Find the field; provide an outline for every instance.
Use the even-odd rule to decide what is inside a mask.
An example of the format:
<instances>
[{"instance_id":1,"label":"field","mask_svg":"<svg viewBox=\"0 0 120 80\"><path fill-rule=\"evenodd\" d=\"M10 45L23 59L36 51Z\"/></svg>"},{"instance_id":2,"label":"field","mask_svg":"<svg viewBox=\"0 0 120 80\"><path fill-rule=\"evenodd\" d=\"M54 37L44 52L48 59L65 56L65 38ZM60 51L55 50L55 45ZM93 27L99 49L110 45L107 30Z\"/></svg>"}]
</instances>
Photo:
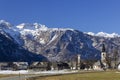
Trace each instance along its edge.
<instances>
[{"instance_id":1,"label":"field","mask_svg":"<svg viewBox=\"0 0 120 80\"><path fill-rule=\"evenodd\" d=\"M11 74L6 75L4 74L0 74L0 78L7 77L16 76L14 75L9 75Z\"/></svg>"},{"instance_id":2,"label":"field","mask_svg":"<svg viewBox=\"0 0 120 80\"><path fill-rule=\"evenodd\" d=\"M59 75L53 76L39 77L28 79L31 80L120 80L120 72L112 71L108 71L104 72L81 72L83 73L79 72L81 73L71 74Z\"/></svg>"}]
</instances>

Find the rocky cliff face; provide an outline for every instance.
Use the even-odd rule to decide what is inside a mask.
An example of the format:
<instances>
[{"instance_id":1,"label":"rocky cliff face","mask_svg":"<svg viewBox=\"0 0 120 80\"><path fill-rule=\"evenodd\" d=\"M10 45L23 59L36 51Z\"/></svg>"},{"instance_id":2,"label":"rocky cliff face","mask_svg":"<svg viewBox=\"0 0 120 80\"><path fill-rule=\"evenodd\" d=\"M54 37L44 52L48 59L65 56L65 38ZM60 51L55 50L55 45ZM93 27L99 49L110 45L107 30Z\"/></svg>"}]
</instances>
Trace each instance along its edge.
<instances>
[{"instance_id":1,"label":"rocky cliff face","mask_svg":"<svg viewBox=\"0 0 120 80\"><path fill-rule=\"evenodd\" d=\"M14 31L10 29L9 28L5 23L0 23L0 61L3 62L9 62L24 61L30 62L33 61L45 61L46 60L47 62L47 58L39 54L39 55L35 53L33 53L25 49L17 43L15 39L13 37L14 33ZM13 33L12 35L9 33L9 32ZM18 37L17 35L16 37Z\"/></svg>"},{"instance_id":2,"label":"rocky cliff face","mask_svg":"<svg viewBox=\"0 0 120 80\"><path fill-rule=\"evenodd\" d=\"M39 55L35 53L29 52L31 51L26 50L20 46L16 43L14 42L13 38L10 37L5 35L2 33L0 33L0 61L5 62L7 61L8 62L25 61L29 62L34 61L42 61L46 60L47 62L47 58L41 55Z\"/></svg>"},{"instance_id":3,"label":"rocky cliff face","mask_svg":"<svg viewBox=\"0 0 120 80\"><path fill-rule=\"evenodd\" d=\"M78 30L69 29L55 28L48 28L44 25L43 25L36 23L32 24L24 23L17 26L13 26L9 23L2 20L1 22L0 20L0 32L1 30L0 37L0 51L2 52L0 57L1 61L5 59L9 61L10 60L23 60L27 61L31 60L45 60L46 58L50 60L60 61L71 60L72 58L78 54L81 54L81 58L84 59L92 59L97 60L95 59L100 59L100 55L101 47L103 43L105 44L107 49L106 51L110 54L112 54L114 48L119 48L120 42L119 44L120 40L119 36L109 37L92 35L78 31Z\"/></svg>"},{"instance_id":4,"label":"rocky cliff face","mask_svg":"<svg viewBox=\"0 0 120 80\"><path fill-rule=\"evenodd\" d=\"M92 40L88 37L87 37L88 35L76 30L68 29L48 29L44 31L40 29L39 31L39 28L36 32L36 35L34 32L34 34L30 32L26 34L21 34L20 37L23 42L22 46L26 49L31 52L33 52L37 54L41 54L48 58L50 59L48 60L53 60L60 61L69 60L74 56L78 54L81 54L81 57L84 59L98 59L100 56L100 51L96 49L92 46Z\"/></svg>"}]
</instances>

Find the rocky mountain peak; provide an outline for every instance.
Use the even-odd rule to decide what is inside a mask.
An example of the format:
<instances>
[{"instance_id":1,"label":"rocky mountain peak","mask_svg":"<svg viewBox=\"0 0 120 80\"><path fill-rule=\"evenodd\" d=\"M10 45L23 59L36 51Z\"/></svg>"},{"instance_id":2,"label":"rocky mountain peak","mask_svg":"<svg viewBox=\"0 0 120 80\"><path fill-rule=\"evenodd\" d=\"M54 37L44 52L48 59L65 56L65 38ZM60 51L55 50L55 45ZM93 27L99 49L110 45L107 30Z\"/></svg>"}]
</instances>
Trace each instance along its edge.
<instances>
[{"instance_id":1,"label":"rocky mountain peak","mask_svg":"<svg viewBox=\"0 0 120 80\"><path fill-rule=\"evenodd\" d=\"M88 35L101 37L110 38L120 37L120 35L116 33L111 33L111 34L104 32L92 33L94 32L86 32Z\"/></svg>"},{"instance_id":2,"label":"rocky mountain peak","mask_svg":"<svg viewBox=\"0 0 120 80\"><path fill-rule=\"evenodd\" d=\"M32 30L39 30L37 29L43 30L47 30L47 27L44 25L42 25L38 23L32 23L34 24L27 23L23 23L16 26L16 28L18 28L20 30L25 30L23 29Z\"/></svg>"},{"instance_id":3,"label":"rocky mountain peak","mask_svg":"<svg viewBox=\"0 0 120 80\"><path fill-rule=\"evenodd\" d=\"M10 23L4 20L0 20L0 28L3 28L1 29L6 28L11 28L12 26Z\"/></svg>"},{"instance_id":4,"label":"rocky mountain peak","mask_svg":"<svg viewBox=\"0 0 120 80\"><path fill-rule=\"evenodd\" d=\"M37 55L41 55L49 59L49 60L60 61L71 60L73 57L74 56L78 54L81 54L81 59L92 59L97 60L95 59L100 59L100 55L101 49L103 42L103 40L106 48L106 52L110 54L111 52L111 55L114 48L114 47L118 47L119 49L117 50L120 50L119 45L120 47L120 39L119 35L115 33L111 34L106 33L102 32L96 34L91 32L87 33L84 33L80 31L68 28L49 28L44 25L37 23L29 24L31 23L23 23L19 25L15 26L11 27L13 28L8 28L11 26L10 23L7 22L3 20L1 20L0 23L0 27L6 27L5 29L1 29L0 35L1 33L0 40L4 41L2 40L2 36L3 34L6 38L3 39L5 40L9 39L14 43L14 47L15 45L19 46L17 48L18 51L14 52L14 49L12 52L11 50L9 51L9 47L7 47L10 54L11 52L13 57L15 52L15 56L19 55L23 57L23 53L19 52L19 48L21 48L25 50L25 52L27 51L26 55L29 56L31 55L27 55L27 54L32 53ZM11 43L6 46L10 46L10 49L12 49ZM7 55L7 53L0 53L3 54ZM0 48L2 51L3 49L4 48ZM1 45L3 45L2 42ZM5 48L4 45L3 47ZM4 44L5 46L5 43Z\"/></svg>"}]
</instances>

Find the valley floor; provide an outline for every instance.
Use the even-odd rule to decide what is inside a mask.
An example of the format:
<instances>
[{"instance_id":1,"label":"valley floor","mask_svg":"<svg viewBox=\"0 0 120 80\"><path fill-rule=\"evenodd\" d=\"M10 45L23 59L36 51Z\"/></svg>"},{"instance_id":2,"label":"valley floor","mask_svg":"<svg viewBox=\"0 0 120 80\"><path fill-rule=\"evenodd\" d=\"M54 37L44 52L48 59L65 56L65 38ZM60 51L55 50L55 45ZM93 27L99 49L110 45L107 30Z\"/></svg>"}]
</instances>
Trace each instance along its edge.
<instances>
[{"instance_id":1,"label":"valley floor","mask_svg":"<svg viewBox=\"0 0 120 80\"><path fill-rule=\"evenodd\" d=\"M69 70L61 70L57 71L59 70L49 71L40 71L26 70L20 70L16 71L6 70L2 70L1 72L0 70L0 75L3 77L0 77L0 80L25 80L29 78L29 79L32 78L39 77L40 76L44 77L42 76L50 76L55 75L68 74L79 72L76 70L71 70L73 71ZM8 77L8 75L9 75L9 76ZM13 75L14 75L14 76L13 77Z\"/></svg>"},{"instance_id":2,"label":"valley floor","mask_svg":"<svg viewBox=\"0 0 120 80\"><path fill-rule=\"evenodd\" d=\"M39 72L34 71L23 70L19 71L0 71L0 75L4 77L2 77L0 77L0 80L120 80L120 72L116 71L94 71L90 70L92 71L87 71L83 70L83 71L72 70L68 70L52 71L37 71ZM7 76L5 77L3 76Z\"/></svg>"},{"instance_id":3,"label":"valley floor","mask_svg":"<svg viewBox=\"0 0 120 80\"><path fill-rule=\"evenodd\" d=\"M81 74L81 72L74 74L60 75L53 76L41 77L36 77L28 79L29 80L120 80L120 72L112 71L100 72L96 71L98 72L82 72Z\"/></svg>"}]
</instances>

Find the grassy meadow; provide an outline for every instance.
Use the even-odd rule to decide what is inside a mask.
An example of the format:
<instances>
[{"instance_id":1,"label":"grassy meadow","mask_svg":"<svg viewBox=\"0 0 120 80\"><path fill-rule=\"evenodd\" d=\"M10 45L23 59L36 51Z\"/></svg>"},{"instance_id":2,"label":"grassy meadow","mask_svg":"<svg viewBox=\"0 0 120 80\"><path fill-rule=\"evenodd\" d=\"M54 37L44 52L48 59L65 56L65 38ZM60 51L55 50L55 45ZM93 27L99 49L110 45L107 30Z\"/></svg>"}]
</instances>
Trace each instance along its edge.
<instances>
[{"instance_id":1,"label":"grassy meadow","mask_svg":"<svg viewBox=\"0 0 120 80\"><path fill-rule=\"evenodd\" d=\"M104 72L81 72L83 73L79 72L81 73L71 74L59 75L53 76L39 77L28 79L31 80L120 80L120 72L112 71L108 71Z\"/></svg>"},{"instance_id":2,"label":"grassy meadow","mask_svg":"<svg viewBox=\"0 0 120 80\"><path fill-rule=\"evenodd\" d=\"M9 75L11 74L4 75L6 74L0 74L0 78L7 77L16 76L14 75Z\"/></svg>"}]
</instances>

